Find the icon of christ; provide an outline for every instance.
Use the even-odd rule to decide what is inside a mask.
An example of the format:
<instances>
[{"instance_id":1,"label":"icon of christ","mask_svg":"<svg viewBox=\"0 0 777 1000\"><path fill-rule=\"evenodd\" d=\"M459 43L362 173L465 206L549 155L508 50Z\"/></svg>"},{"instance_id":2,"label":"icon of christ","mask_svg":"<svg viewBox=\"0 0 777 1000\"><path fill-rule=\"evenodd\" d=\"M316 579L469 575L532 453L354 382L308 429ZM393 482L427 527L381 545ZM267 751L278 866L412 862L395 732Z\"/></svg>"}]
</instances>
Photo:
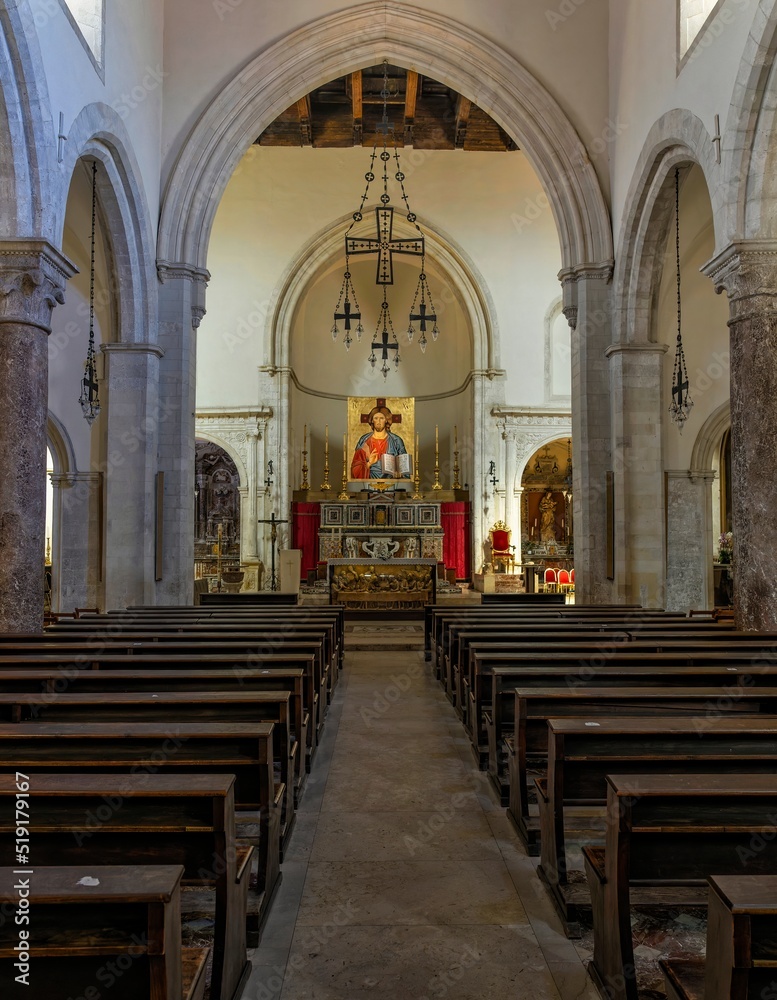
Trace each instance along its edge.
<instances>
[{"instance_id":1,"label":"icon of christ","mask_svg":"<svg viewBox=\"0 0 777 1000\"><path fill-rule=\"evenodd\" d=\"M388 406L374 406L364 422L368 423L372 429L360 437L357 443L351 463L351 479L391 478L410 478L409 457L403 465L407 467L397 475L387 469L391 464L383 458L387 455L394 456L407 455L405 444L401 437L391 431L392 414Z\"/></svg>"}]
</instances>

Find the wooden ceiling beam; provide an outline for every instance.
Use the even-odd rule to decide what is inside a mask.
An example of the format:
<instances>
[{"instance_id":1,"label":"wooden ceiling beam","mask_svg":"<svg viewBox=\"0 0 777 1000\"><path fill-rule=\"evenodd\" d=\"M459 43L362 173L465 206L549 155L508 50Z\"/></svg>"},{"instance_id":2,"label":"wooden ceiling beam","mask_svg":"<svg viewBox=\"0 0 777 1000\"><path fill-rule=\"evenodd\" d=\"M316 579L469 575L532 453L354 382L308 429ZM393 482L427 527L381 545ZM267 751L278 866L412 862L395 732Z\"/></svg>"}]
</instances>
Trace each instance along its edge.
<instances>
[{"instance_id":1,"label":"wooden ceiling beam","mask_svg":"<svg viewBox=\"0 0 777 1000\"><path fill-rule=\"evenodd\" d=\"M467 127L472 106L472 101L458 94L456 110L456 122L455 145L457 149L463 149L466 138Z\"/></svg>"},{"instance_id":2,"label":"wooden ceiling beam","mask_svg":"<svg viewBox=\"0 0 777 1000\"><path fill-rule=\"evenodd\" d=\"M303 147L312 145L312 119L310 95L308 94L297 101L297 112L299 117L300 129L300 143Z\"/></svg>"},{"instance_id":3,"label":"wooden ceiling beam","mask_svg":"<svg viewBox=\"0 0 777 1000\"><path fill-rule=\"evenodd\" d=\"M416 108L419 89L419 77L418 73L408 70L406 77L405 106L404 115L404 145L412 145L413 141L413 128L416 112Z\"/></svg>"},{"instance_id":4,"label":"wooden ceiling beam","mask_svg":"<svg viewBox=\"0 0 777 1000\"><path fill-rule=\"evenodd\" d=\"M357 71L351 74L350 80L350 84L353 118L353 146L361 146L363 133L363 96L362 71Z\"/></svg>"}]
</instances>

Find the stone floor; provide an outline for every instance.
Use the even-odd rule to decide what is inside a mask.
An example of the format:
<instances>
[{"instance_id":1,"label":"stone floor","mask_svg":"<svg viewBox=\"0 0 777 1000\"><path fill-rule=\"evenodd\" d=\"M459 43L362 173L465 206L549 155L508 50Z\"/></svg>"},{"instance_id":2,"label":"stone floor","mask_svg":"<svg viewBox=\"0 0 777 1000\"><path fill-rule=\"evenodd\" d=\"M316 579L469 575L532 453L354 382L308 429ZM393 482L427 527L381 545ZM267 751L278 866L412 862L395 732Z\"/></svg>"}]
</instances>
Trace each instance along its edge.
<instances>
[{"instance_id":1,"label":"stone floor","mask_svg":"<svg viewBox=\"0 0 777 1000\"><path fill-rule=\"evenodd\" d=\"M536 860L527 858L483 774L476 768L461 725L418 650L389 648L387 629L374 627L374 649L364 649L370 628L349 631L346 667L327 719L325 735L307 785L283 869L283 880L258 949L252 954L253 972L243 996L248 1000L429 1000L446 996L450 1000L594 1000L597 996L573 943L565 938L535 872ZM404 646L408 628L398 623L397 639Z\"/></svg>"}]
</instances>

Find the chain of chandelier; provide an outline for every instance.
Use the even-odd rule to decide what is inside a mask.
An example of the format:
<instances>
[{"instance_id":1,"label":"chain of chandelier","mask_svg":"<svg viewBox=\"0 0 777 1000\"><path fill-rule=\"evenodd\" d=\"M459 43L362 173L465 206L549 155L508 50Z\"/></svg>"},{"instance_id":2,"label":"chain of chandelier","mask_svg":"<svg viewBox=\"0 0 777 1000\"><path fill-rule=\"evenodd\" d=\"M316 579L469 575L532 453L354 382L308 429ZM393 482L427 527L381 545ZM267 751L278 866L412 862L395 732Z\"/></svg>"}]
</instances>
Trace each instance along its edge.
<instances>
[{"instance_id":1,"label":"chain of chandelier","mask_svg":"<svg viewBox=\"0 0 777 1000\"><path fill-rule=\"evenodd\" d=\"M409 315L407 331L408 343L413 342L417 323L420 334L418 342L423 354L428 344L427 330L435 341L439 334L436 312L425 269L425 240L416 215L411 209L404 183L405 175L402 170L393 126L388 117L389 84L388 63L383 61L382 118L377 127L369 168L365 175L366 186L358 210L353 213L351 223L345 235L345 269L331 332L334 341L340 333L339 322L343 322L344 346L348 351L353 343L352 331L360 343L364 331L361 312L352 279L351 260L356 255L378 254L376 282L383 290L382 300L368 359L374 370L380 356L382 373L385 380L390 370L389 357L397 370L401 361L399 343L394 327L386 289L394 280L394 253L420 257L421 268ZM376 178L375 168L378 157L382 165L383 192L380 196L380 206L376 207L377 237L356 236L353 228L362 222L371 187ZM418 234L409 239L393 239L394 210L389 192L389 165L393 156L395 163L393 178L398 183L408 222Z\"/></svg>"},{"instance_id":2,"label":"chain of chandelier","mask_svg":"<svg viewBox=\"0 0 777 1000\"><path fill-rule=\"evenodd\" d=\"M100 413L100 406L96 359L94 327L95 311L95 257L96 243L97 163L93 160L92 165L91 220L89 309L89 336L87 354L79 401L84 418L90 426Z\"/></svg>"}]
</instances>

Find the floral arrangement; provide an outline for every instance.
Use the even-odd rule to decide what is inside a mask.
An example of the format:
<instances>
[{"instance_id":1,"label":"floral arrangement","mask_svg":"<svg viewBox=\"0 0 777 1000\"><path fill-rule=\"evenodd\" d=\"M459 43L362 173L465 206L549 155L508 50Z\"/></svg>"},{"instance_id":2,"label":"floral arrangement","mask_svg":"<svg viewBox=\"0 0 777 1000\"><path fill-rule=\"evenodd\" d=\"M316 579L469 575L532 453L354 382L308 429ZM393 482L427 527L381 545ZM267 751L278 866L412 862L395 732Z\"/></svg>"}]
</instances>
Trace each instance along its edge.
<instances>
[{"instance_id":1,"label":"floral arrangement","mask_svg":"<svg viewBox=\"0 0 777 1000\"><path fill-rule=\"evenodd\" d=\"M721 534L719 540L718 562L727 564L732 562L733 552L733 533L729 531Z\"/></svg>"}]
</instances>

